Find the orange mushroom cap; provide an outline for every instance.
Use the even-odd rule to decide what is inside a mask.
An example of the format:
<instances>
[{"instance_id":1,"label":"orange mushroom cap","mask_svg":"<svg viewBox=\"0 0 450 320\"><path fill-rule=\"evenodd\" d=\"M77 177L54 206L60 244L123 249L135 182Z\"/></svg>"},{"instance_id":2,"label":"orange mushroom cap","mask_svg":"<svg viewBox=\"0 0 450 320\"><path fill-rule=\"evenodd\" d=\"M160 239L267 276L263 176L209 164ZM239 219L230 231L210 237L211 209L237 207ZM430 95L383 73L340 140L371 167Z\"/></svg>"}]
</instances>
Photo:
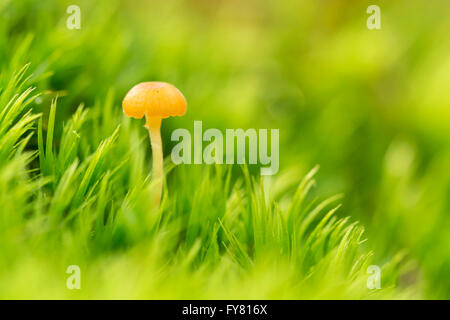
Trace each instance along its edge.
<instances>
[{"instance_id":1,"label":"orange mushroom cap","mask_svg":"<svg viewBox=\"0 0 450 320\"><path fill-rule=\"evenodd\" d=\"M187 103L182 93L173 85L163 82L144 82L136 85L126 94L122 104L124 113L128 116L139 119L145 115L151 118L166 118L170 116L181 116L185 114L187 107Z\"/></svg>"}]
</instances>

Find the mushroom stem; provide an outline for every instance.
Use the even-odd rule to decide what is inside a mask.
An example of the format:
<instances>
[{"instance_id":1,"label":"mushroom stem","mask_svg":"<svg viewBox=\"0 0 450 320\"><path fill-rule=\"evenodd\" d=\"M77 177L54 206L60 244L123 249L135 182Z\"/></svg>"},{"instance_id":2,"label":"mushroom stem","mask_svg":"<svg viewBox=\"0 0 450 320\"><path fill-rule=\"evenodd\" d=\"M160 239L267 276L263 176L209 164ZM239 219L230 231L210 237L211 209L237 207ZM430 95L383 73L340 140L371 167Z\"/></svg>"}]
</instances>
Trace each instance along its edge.
<instances>
[{"instance_id":1,"label":"mushroom stem","mask_svg":"<svg viewBox=\"0 0 450 320\"><path fill-rule=\"evenodd\" d=\"M159 208L162 193L163 179L163 155L161 137L160 131L161 123L162 118L151 118L146 115L146 123L145 127L148 129L151 142L152 151L153 159L153 179L155 184L154 201L155 207Z\"/></svg>"}]
</instances>

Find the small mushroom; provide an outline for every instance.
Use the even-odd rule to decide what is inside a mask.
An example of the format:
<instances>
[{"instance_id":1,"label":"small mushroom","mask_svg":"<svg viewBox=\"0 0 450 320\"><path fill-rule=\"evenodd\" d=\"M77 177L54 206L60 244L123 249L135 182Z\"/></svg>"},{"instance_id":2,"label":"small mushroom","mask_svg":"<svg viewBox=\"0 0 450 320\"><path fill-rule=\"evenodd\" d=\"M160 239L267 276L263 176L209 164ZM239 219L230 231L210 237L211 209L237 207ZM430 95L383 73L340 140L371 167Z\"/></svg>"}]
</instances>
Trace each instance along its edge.
<instances>
[{"instance_id":1,"label":"small mushroom","mask_svg":"<svg viewBox=\"0 0 450 320\"><path fill-rule=\"evenodd\" d=\"M141 119L144 115L146 119L146 127L149 132L153 156L153 178L156 184L155 203L156 207L159 207L162 192L163 178L163 155L160 131L161 124L161 120L170 116L181 116L186 113L187 103L183 95L177 88L170 84L162 82L144 82L136 85L126 94L122 104L125 115L138 119Z\"/></svg>"}]
</instances>

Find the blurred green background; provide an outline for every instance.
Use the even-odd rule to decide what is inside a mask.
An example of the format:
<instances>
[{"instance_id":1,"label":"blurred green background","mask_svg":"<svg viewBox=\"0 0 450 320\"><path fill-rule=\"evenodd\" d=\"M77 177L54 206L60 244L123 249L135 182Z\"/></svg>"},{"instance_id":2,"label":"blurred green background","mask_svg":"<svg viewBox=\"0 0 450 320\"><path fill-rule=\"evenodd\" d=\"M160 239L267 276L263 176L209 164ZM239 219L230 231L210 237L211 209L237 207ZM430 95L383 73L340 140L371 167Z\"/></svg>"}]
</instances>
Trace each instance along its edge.
<instances>
[{"instance_id":1,"label":"blurred green background","mask_svg":"<svg viewBox=\"0 0 450 320\"><path fill-rule=\"evenodd\" d=\"M0 65L3 76L29 62L37 90L46 92L32 109L43 114L45 124L49 113L50 100L59 94L57 123L67 121L81 102L90 107L105 97L110 89L114 90L114 103L119 108L122 97L136 82L158 80L173 83L183 92L189 104L186 116L163 122L164 149L171 150L170 132L179 126L192 130L194 120L203 120L203 128L280 128L280 179L297 179L316 164L320 165L318 195L344 193L343 212L362 222L380 263L403 251L409 262L409 270L400 281L417 284L421 297L450 299L450 148L450 1L380 1L322 0L314 1L239 0L139 1L101 1L0 0ZM81 7L81 30L70 30L66 27L67 7L75 3ZM368 30L366 8L373 3L381 7L381 30ZM99 137L99 141L111 134L111 130ZM2 84L9 80L2 76Z\"/></svg>"}]
</instances>

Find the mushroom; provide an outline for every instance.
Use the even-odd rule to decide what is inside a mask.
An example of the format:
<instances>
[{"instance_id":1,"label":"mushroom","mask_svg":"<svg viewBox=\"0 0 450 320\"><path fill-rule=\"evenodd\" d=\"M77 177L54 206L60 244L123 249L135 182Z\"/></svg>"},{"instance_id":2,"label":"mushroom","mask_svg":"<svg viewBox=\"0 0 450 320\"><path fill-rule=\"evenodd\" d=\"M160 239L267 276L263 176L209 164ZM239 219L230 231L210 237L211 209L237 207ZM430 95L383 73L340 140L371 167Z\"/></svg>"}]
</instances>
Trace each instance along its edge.
<instances>
[{"instance_id":1,"label":"mushroom","mask_svg":"<svg viewBox=\"0 0 450 320\"><path fill-rule=\"evenodd\" d=\"M181 116L186 113L187 103L182 93L173 85L163 82L144 82L136 85L126 94L122 104L125 115L133 118L140 119L145 116L147 122L145 126L149 132L153 157L153 177L156 189L154 202L157 208L159 207L162 192L163 178L163 155L160 131L161 124L161 120L170 116Z\"/></svg>"}]
</instances>

